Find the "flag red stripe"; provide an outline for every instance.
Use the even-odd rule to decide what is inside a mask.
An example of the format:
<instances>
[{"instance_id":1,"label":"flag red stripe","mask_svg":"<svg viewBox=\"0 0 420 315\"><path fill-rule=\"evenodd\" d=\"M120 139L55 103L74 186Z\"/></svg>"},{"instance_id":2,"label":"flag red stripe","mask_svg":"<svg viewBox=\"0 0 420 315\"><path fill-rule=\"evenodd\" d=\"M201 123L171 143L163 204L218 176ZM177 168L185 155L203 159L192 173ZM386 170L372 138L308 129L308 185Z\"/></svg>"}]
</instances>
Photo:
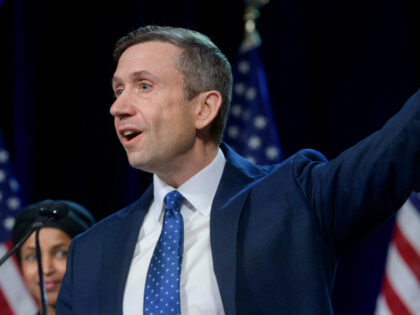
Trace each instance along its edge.
<instances>
[{"instance_id":1,"label":"flag red stripe","mask_svg":"<svg viewBox=\"0 0 420 315\"><path fill-rule=\"evenodd\" d=\"M388 279L387 275L385 274L383 281L382 291L386 301L389 309L391 310L393 314L404 315L409 315L411 314L394 290Z\"/></svg>"},{"instance_id":2,"label":"flag red stripe","mask_svg":"<svg viewBox=\"0 0 420 315\"><path fill-rule=\"evenodd\" d=\"M7 300L3 294L2 290L0 290L0 314L5 315L14 315L14 313L10 307L10 306Z\"/></svg>"},{"instance_id":3,"label":"flag red stripe","mask_svg":"<svg viewBox=\"0 0 420 315\"><path fill-rule=\"evenodd\" d=\"M415 276L420 285L420 257L401 231L399 224L396 224L395 227L393 241L400 255Z\"/></svg>"},{"instance_id":4,"label":"flag red stripe","mask_svg":"<svg viewBox=\"0 0 420 315\"><path fill-rule=\"evenodd\" d=\"M25 283L25 281L23 277L22 268L21 270L20 265L17 258L16 253L15 252L9 259L13 260L14 263L16 267L16 269L19 273L21 277L23 282ZM10 250L13 246L12 242L13 241L9 240L3 243L7 249L8 250ZM1 312L0 314L1 315Z\"/></svg>"}]
</instances>

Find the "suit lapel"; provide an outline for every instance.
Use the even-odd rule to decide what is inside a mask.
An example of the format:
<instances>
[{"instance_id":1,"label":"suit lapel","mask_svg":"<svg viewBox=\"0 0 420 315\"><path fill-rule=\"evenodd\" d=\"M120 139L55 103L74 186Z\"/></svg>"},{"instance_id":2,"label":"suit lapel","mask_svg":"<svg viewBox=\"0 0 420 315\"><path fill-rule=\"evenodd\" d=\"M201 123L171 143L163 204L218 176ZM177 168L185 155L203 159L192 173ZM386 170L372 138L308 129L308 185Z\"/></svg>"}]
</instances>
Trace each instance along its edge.
<instances>
[{"instance_id":1,"label":"suit lapel","mask_svg":"<svg viewBox=\"0 0 420 315\"><path fill-rule=\"evenodd\" d=\"M224 308L227 314L236 314L236 268L237 236L239 219L250 190L250 184L265 173L261 169L240 157L227 146L222 144L221 147L227 160L223 175L214 199L211 213L210 230L211 244L214 268ZM100 304L101 314L122 314L122 305L126 281L140 228L153 197L153 187L151 186L137 202L118 215L118 219L109 225L103 239L103 251L100 289Z\"/></svg>"},{"instance_id":2,"label":"suit lapel","mask_svg":"<svg viewBox=\"0 0 420 315\"><path fill-rule=\"evenodd\" d=\"M119 215L119 218L109 225L103 239L103 259L100 292L101 290L101 314L122 314L122 304L126 280L140 229L153 197L153 189L151 185L138 201L129 207Z\"/></svg>"},{"instance_id":3,"label":"suit lapel","mask_svg":"<svg viewBox=\"0 0 420 315\"><path fill-rule=\"evenodd\" d=\"M240 216L245 203L248 197L251 183L264 174L259 168L245 160L236 154L225 145L221 146L227 160L220 184L213 202L211 213L210 230L211 244L214 268L223 304L226 314L236 314L236 281L237 235Z\"/></svg>"}]
</instances>

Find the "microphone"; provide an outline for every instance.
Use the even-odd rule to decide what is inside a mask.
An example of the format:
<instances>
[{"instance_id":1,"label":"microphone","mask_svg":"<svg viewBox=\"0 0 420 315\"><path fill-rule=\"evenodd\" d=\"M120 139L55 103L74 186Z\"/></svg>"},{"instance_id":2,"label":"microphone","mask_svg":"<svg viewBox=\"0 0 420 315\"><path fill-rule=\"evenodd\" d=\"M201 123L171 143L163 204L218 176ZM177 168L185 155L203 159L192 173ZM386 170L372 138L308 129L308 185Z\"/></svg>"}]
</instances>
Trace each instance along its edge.
<instances>
[{"instance_id":1,"label":"microphone","mask_svg":"<svg viewBox=\"0 0 420 315\"><path fill-rule=\"evenodd\" d=\"M42 224L44 224L49 221L57 221L63 218L67 215L69 211L69 207L66 203L62 202L57 202L52 205L53 206L45 207L41 207L38 214L39 215L38 219L34 222L33 227L39 219Z\"/></svg>"},{"instance_id":2,"label":"microphone","mask_svg":"<svg viewBox=\"0 0 420 315\"><path fill-rule=\"evenodd\" d=\"M38 216L33 223L31 227L27 232L22 239L18 241L14 247L0 259L0 266L23 244L36 229L41 229L47 222L52 221L57 221L63 218L67 215L69 211L69 207L66 203L60 202L55 202L51 201L52 204L48 204L45 206L41 206L38 213Z\"/></svg>"}]
</instances>

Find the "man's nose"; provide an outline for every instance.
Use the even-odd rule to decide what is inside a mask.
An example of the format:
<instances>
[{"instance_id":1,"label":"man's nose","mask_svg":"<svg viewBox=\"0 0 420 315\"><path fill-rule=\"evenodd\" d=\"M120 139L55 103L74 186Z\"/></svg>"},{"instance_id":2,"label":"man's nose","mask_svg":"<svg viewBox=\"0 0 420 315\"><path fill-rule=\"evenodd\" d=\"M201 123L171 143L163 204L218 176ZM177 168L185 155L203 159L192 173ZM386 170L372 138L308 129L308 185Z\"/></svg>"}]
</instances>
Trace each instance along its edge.
<instances>
[{"instance_id":1,"label":"man's nose","mask_svg":"<svg viewBox=\"0 0 420 315\"><path fill-rule=\"evenodd\" d=\"M134 114L135 110L134 105L133 107L132 101L129 95L124 91L116 98L110 109L111 116L118 117L130 116Z\"/></svg>"}]
</instances>

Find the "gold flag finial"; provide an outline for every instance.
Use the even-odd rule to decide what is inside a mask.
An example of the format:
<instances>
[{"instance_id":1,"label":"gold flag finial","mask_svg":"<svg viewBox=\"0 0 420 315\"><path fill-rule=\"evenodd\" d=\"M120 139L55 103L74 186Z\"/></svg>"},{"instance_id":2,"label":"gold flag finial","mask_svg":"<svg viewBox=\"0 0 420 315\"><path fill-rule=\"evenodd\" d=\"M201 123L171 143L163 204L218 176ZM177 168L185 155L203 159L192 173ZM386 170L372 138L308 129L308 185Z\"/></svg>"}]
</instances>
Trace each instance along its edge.
<instances>
[{"instance_id":1,"label":"gold flag finial","mask_svg":"<svg viewBox=\"0 0 420 315\"><path fill-rule=\"evenodd\" d=\"M243 44L241 49L248 49L252 47L260 46L261 41L260 37L256 28L256 21L260 14L259 8L267 4L270 0L246 0L245 3L244 24L245 30L245 36Z\"/></svg>"}]
</instances>

